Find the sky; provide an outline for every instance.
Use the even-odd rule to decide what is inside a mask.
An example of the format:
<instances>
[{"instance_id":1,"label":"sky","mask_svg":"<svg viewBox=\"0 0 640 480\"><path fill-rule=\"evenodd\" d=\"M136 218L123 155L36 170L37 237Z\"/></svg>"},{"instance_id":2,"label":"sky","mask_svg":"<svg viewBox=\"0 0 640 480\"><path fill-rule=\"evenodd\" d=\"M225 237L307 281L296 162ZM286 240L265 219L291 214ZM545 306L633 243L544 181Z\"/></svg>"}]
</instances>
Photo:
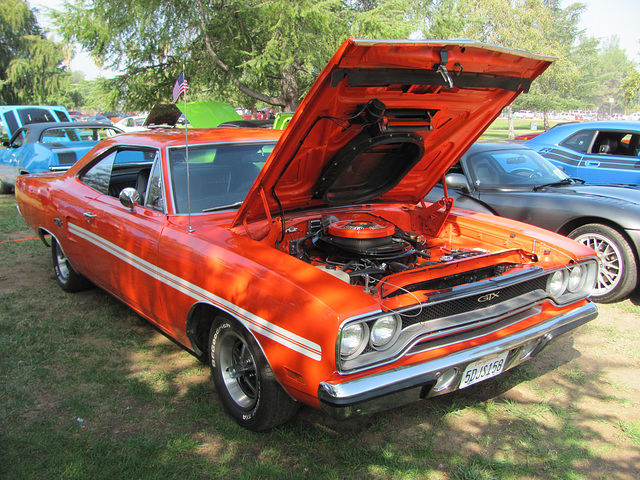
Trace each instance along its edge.
<instances>
[{"instance_id":1,"label":"sky","mask_svg":"<svg viewBox=\"0 0 640 480\"><path fill-rule=\"evenodd\" d=\"M607 39L613 35L617 35L620 41L620 47L626 51L627 58L640 66L640 30L637 26L640 22L640 0L583 0L579 3L587 4L587 9L581 16L580 28L584 29L587 35L602 39ZM78 51L71 64L71 70L84 72L86 80L92 80L100 76L111 77L115 73L108 71L100 72L86 52ZM57 9L61 8L62 0L27 0L30 6L40 8L41 12L38 16L39 24L46 28L51 25L44 12L47 7ZM561 5L565 7L576 2L572 0L561 0ZM534 52L533 53L543 54L546 52Z\"/></svg>"}]
</instances>

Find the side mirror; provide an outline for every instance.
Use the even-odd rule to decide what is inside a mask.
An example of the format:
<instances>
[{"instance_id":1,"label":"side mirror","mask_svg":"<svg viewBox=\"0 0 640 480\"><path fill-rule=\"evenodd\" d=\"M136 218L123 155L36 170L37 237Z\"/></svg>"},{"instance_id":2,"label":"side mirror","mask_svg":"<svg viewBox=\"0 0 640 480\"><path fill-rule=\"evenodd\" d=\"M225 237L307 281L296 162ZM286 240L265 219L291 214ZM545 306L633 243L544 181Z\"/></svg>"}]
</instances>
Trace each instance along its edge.
<instances>
[{"instance_id":1,"label":"side mirror","mask_svg":"<svg viewBox=\"0 0 640 480\"><path fill-rule=\"evenodd\" d=\"M453 189L460 190L466 193L470 193L471 189L468 182L466 177L462 174L456 173L447 174L445 178L446 184L449 189Z\"/></svg>"},{"instance_id":2,"label":"side mirror","mask_svg":"<svg viewBox=\"0 0 640 480\"><path fill-rule=\"evenodd\" d=\"M3 141L2 144L2 146L7 148L10 147L10 142L8 141Z\"/></svg>"},{"instance_id":3,"label":"side mirror","mask_svg":"<svg viewBox=\"0 0 640 480\"><path fill-rule=\"evenodd\" d=\"M120 202L124 207L129 208L131 213L135 212L134 211L134 206L137 205L140 199L140 196L136 189L131 187L127 187L120 192L119 197Z\"/></svg>"}]
</instances>

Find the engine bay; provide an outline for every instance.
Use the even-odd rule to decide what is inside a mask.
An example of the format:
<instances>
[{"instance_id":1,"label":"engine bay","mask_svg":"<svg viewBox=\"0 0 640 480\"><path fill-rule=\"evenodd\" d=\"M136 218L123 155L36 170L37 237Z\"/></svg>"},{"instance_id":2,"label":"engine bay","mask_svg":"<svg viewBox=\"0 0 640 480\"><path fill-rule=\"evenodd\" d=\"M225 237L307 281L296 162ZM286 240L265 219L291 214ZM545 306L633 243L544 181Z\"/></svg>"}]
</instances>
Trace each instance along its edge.
<instances>
[{"instance_id":1,"label":"engine bay","mask_svg":"<svg viewBox=\"0 0 640 480\"><path fill-rule=\"evenodd\" d=\"M391 275L406 273L439 265L454 264L460 260L489 255L489 250L482 248L466 248L447 246L443 242L430 240L424 235L400 228L389 220L373 215L369 218L340 219L330 214L317 219L307 220L304 234L298 238L290 240L288 246L290 254L333 275L350 284L362 286L364 291L376 293L381 281ZM302 230L301 225L286 229L289 234L299 234ZM503 268L492 270L491 275L505 272Z\"/></svg>"}]
</instances>

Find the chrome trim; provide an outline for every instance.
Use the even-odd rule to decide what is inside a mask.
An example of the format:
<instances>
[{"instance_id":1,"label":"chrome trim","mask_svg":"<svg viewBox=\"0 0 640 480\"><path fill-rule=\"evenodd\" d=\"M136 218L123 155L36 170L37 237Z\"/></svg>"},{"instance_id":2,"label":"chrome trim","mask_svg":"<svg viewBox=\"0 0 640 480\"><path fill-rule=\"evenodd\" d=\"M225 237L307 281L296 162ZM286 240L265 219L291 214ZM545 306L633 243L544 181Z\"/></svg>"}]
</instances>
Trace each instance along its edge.
<instances>
[{"instance_id":1,"label":"chrome trim","mask_svg":"<svg viewBox=\"0 0 640 480\"><path fill-rule=\"evenodd\" d=\"M598 313L597 308L593 303L588 303L580 307L514 334L491 342L418 364L394 368L370 375L339 383L321 382L318 389L318 396L323 410L333 415L344 417L377 411L386 407L379 408L379 403L395 406L412 401L453 391L458 389L459 378L448 388L435 393L431 388L440 375L448 369L456 367L461 371L470 363L486 357L508 351L512 353L504 370L511 368L534 356L548 346L553 340L575 328L596 318ZM524 359L518 358L519 348L531 341L539 342L534 351ZM401 401L402 393L406 391L412 391L408 399ZM415 390L420 390L419 396ZM401 394L397 396L389 394Z\"/></svg>"},{"instance_id":2,"label":"chrome trim","mask_svg":"<svg viewBox=\"0 0 640 480\"><path fill-rule=\"evenodd\" d=\"M521 321L525 316L529 317L540 314L542 302L549 302L555 306L563 306L584 299L587 295L570 298L568 302L560 302L562 296L558 299L553 297L544 289L537 289L499 303L471 311L461 312L453 315L434 318L403 327L394 345L382 351L369 351L349 360L342 360L338 343L336 350L336 363L339 375L348 375L395 362L404 355L418 353L427 349L440 347L486 335L505 326L510 317L515 318L510 323ZM434 307L440 304L468 298L483 294L496 292L529 281L549 276L559 270L567 270L575 265L593 263L593 256L582 261L552 270L546 270L538 266L533 266L469 284L464 284L442 292L430 293L428 302L388 311L377 315L363 315L349 319L341 324L340 331L347 325L353 323L374 321L378 316L392 313L401 314ZM411 352L417 344L429 341L434 338L432 345L418 352Z\"/></svg>"}]
</instances>

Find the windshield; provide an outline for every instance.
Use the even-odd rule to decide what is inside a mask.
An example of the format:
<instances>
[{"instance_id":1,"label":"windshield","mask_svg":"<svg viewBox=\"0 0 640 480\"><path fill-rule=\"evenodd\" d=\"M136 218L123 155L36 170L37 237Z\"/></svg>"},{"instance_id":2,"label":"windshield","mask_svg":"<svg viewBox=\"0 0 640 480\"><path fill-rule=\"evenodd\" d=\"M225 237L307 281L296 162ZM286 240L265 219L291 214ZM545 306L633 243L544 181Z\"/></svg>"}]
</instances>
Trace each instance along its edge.
<instances>
[{"instance_id":1,"label":"windshield","mask_svg":"<svg viewBox=\"0 0 640 480\"><path fill-rule=\"evenodd\" d=\"M224 144L190 145L188 150L189 166L187 170L187 156L185 147L169 148L169 163L171 179L170 191L173 199L175 213L182 214L189 212L197 213L228 208L236 208L241 204L272 150L275 144L252 143L248 144Z\"/></svg>"},{"instance_id":2,"label":"windshield","mask_svg":"<svg viewBox=\"0 0 640 480\"><path fill-rule=\"evenodd\" d=\"M466 166L477 188L502 186L534 186L559 182L570 177L561 170L533 151L520 149L506 150L485 151L472 154L467 157Z\"/></svg>"}]
</instances>

